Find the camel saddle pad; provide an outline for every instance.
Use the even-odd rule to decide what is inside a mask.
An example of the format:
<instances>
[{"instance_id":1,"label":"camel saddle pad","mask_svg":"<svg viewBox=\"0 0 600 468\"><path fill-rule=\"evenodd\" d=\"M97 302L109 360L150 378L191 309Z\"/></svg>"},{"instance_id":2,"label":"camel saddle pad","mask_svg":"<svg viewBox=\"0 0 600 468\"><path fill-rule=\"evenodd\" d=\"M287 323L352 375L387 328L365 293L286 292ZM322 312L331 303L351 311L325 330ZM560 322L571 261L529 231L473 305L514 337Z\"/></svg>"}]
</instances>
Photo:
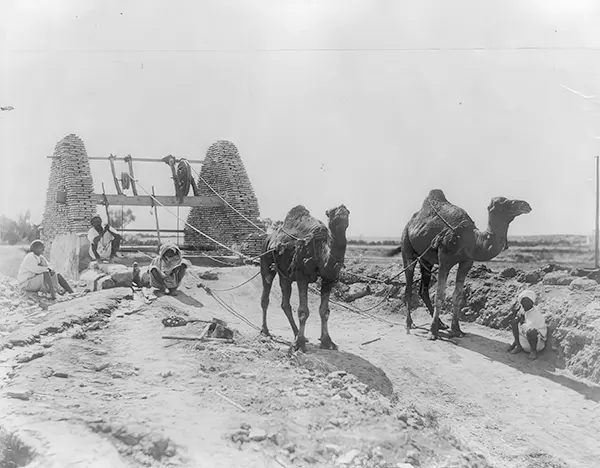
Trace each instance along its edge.
<instances>
[{"instance_id":1,"label":"camel saddle pad","mask_svg":"<svg viewBox=\"0 0 600 468\"><path fill-rule=\"evenodd\" d=\"M310 213L305 207L298 205L290 210L285 218L282 226L271 238L268 244L268 249L273 249L282 250L288 248L295 248L300 240L307 244L312 240L327 240L328 228L324 223L310 215Z\"/></svg>"}]
</instances>

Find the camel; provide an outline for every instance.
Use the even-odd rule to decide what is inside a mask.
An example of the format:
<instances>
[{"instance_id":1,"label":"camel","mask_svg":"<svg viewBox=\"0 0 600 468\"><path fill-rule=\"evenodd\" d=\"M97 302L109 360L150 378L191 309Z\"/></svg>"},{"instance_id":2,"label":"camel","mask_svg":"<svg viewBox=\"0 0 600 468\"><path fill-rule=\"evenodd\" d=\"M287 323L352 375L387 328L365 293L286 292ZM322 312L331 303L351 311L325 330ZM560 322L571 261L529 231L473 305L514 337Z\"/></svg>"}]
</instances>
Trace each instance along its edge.
<instances>
[{"instance_id":1,"label":"camel","mask_svg":"<svg viewBox=\"0 0 600 468\"><path fill-rule=\"evenodd\" d=\"M405 227L402 235L400 247L388 252L388 257L402 253L406 279L405 300L407 308L406 330L409 334L413 324L410 307L414 271L417 262L420 266L421 278L419 293L433 319L428 339L435 340L439 337L439 330L448 328L439 318L444 301L447 278L452 267L458 264L455 289L453 296L453 315L449 337L465 337L459 326L459 315L463 294L464 283L468 272L475 261L483 262L491 260L508 248L507 237L508 226L517 216L531 212L531 206L524 200L510 200L504 197L494 197L488 207L488 230L480 231L466 211L450 203L441 189L430 190L420 210L414 214ZM434 308L429 295L429 287L434 264L439 266L438 280Z\"/></svg>"},{"instance_id":2,"label":"camel","mask_svg":"<svg viewBox=\"0 0 600 468\"><path fill-rule=\"evenodd\" d=\"M308 301L308 285L322 278L320 293L321 299L319 310L321 326L320 348L325 349L336 350L337 346L331 339L328 331L329 299L333 285L337 282L341 268L343 267L346 247L346 233L349 223L349 211L344 205L325 211L329 221L329 229L325 224L311 216L305 207L298 205L289 211L282 226L266 238L261 259L261 272L263 288L261 300L263 314L262 335L270 336L267 324L267 311L269 303L269 297L274 278L278 273L282 296L281 306L289 322L295 337L293 345L294 350L306 351L305 325L309 316ZM292 284L295 280L298 285L299 305L298 309L299 327L295 324L290 303L292 291Z\"/></svg>"}]
</instances>

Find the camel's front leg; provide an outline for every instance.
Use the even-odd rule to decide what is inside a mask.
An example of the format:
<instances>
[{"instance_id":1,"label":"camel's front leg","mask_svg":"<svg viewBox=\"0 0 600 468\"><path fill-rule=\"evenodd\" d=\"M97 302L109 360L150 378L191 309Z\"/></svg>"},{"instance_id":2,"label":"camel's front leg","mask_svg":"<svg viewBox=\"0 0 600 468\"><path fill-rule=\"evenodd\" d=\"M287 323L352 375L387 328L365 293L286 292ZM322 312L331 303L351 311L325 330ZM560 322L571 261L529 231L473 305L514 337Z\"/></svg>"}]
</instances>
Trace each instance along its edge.
<instances>
[{"instance_id":1,"label":"camel's front leg","mask_svg":"<svg viewBox=\"0 0 600 468\"><path fill-rule=\"evenodd\" d=\"M294 349L306 352L305 326L309 316L308 299L308 283L304 278L299 278L297 281L299 296L299 305L298 309L299 327L294 345Z\"/></svg>"},{"instance_id":2,"label":"camel's front leg","mask_svg":"<svg viewBox=\"0 0 600 468\"><path fill-rule=\"evenodd\" d=\"M453 265L447 265L440 260L438 278L435 302L435 309L428 339L431 340L436 340L439 335L440 315L445 298L445 292L447 279L449 271Z\"/></svg>"},{"instance_id":3,"label":"camel's front leg","mask_svg":"<svg viewBox=\"0 0 600 468\"><path fill-rule=\"evenodd\" d=\"M289 322L293 332L295 338L298 333L298 329L294 320L293 315L291 303L292 285L292 281L281 276L280 277L280 284L282 295L282 301L281 306Z\"/></svg>"},{"instance_id":4,"label":"camel's front leg","mask_svg":"<svg viewBox=\"0 0 600 468\"><path fill-rule=\"evenodd\" d=\"M459 319L460 307L462 303L464 288L464 284L468 272L473 264L473 261L470 260L459 263L455 288L453 296L453 315L450 334L449 332L449 337L461 337L465 336L465 333L461 331L459 324Z\"/></svg>"},{"instance_id":5,"label":"camel's front leg","mask_svg":"<svg viewBox=\"0 0 600 468\"><path fill-rule=\"evenodd\" d=\"M323 280L321 287L321 300L319 310L321 321L321 329L320 348L325 349L337 350L338 348L336 344L331 339L328 330L328 320L330 312L329 307L329 300L333 284L334 283Z\"/></svg>"}]
</instances>

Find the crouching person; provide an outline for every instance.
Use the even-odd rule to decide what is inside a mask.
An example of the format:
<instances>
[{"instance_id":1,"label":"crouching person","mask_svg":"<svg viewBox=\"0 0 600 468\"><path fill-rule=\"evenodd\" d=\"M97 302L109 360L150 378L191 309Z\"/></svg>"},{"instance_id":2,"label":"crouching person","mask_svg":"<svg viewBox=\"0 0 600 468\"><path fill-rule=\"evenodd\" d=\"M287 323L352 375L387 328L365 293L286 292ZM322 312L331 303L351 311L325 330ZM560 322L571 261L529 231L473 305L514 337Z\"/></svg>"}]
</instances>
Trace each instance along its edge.
<instances>
[{"instance_id":1,"label":"crouching person","mask_svg":"<svg viewBox=\"0 0 600 468\"><path fill-rule=\"evenodd\" d=\"M56 299L56 294L61 286L67 293L73 293L72 289L66 280L52 269L48 262L43 255L45 247L43 243L39 240L34 240L30 246L29 251L24 258L20 266L17 277L21 289L28 292L41 292L49 294L51 299Z\"/></svg>"},{"instance_id":2,"label":"crouching person","mask_svg":"<svg viewBox=\"0 0 600 468\"><path fill-rule=\"evenodd\" d=\"M516 318L511 321L511 326L514 338L514 343L506 350L514 354L524 351L529 353L529 358L533 359L537 359L537 352L544 350L548 337L548 328L544 316L541 312L535 305L537 297L533 291L529 290L525 290L518 295L518 302L520 306Z\"/></svg>"},{"instance_id":3,"label":"crouching person","mask_svg":"<svg viewBox=\"0 0 600 468\"><path fill-rule=\"evenodd\" d=\"M178 246L172 243L166 243L161 246L157 257L153 259L148 269L140 276L140 270L138 266L134 264L133 271L133 283L141 286L149 285L157 289L164 294L168 288L168 294L172 295L176 295L186 273L187 269L191 264L188 260L184 259Z\"/></svg>"}]
</instances>

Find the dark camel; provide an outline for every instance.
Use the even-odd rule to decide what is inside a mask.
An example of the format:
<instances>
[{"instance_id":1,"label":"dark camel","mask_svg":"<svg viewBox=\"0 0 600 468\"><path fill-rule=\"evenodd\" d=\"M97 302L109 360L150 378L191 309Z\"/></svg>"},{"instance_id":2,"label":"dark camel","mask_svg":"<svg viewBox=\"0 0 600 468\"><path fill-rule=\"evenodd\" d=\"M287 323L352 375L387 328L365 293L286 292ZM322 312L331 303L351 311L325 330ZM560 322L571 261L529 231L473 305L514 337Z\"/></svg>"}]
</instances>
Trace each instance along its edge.
<instances>
[{"instance_id":1,"label":"dark camel","mask_svg":"<svg viewBox=\"0 0 600 468\"><path fill-rule=\"evenodd\" d=\"M289 321L295 337L293 349L306 351L305 325L309 316L308 301L308 286L321 278L321 300L319 310L321 321L321 330L320 347L324 349L337 349L328 332L329 298L333 286L338 279L343 264L347 242L346 233L349 223L349 210L343 205L329 210L325 213L329 219L329 228L313 217L305 207L299 205L291 209L287 215L282 226L276 231L268 236L265 242L261 262L261 272L263 287L261 302L263 313L263 323L261 333L270 336L267 324L267 313L270 292L274 278L278 273L282 294L281 306ZM299 304L298 311L299 329L295 323L290 302L292 291L292 285L294 281L298 284Z\"/></svg>"},{"instance_id":2,"label":"dark camel","mask_svg":"<svg viewBox=\"0 0 600 468\"><path fill-rule=\"evenodd\" d=\"M408 334L413 325L410 307L414 271L416 263L420 263L421 279L419 294L433 318L429 336L430 341L439 338L439 330L448 328L439 318L445 296L447 277L452 267L458 264L455 288L453 298L453 315L449 337L465 337L459 326L459 315L463 294L464 283L468 272L475 261L483 262L491 260L508 247L507 238L508 226L517 216L531 212L531 207L527 202L520 200L510 200L503 197L494 197L488 207L488 230L480 231L466 211L450 203L440 189L430 191L425 200L420 211L414 214L407 224L403 232L400 247L388 253L389 257L402 251L406 280L405 300L407 307L406 329ZM434 308L429 297L429 289L432 267L439 264L438 280Z\"/></svg>"}]
</instances>

